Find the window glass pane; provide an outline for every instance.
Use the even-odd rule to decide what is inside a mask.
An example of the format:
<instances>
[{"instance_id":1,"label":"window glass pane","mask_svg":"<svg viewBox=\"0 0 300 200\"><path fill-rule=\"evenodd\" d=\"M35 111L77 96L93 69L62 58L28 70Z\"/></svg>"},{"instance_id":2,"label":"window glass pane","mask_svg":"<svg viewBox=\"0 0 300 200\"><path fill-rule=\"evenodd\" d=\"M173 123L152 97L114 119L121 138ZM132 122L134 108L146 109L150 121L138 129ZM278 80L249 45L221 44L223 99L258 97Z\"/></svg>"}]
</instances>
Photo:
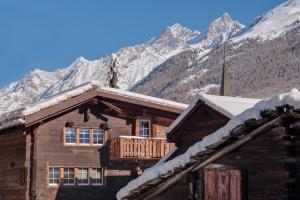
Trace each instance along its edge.
<instances>
[{"instance_id":1,"label":"window glass pane","mask_svg":"<svg viewBox=\"0 0 300 200\"><path fill-rule=\"evenodd\" d=\"M74 168L64 168L64 184L69 185L73 185L74 183Z\"/></svg>"},{"instance_id":2,"label":"window glass pane","mask_svg":"<svg viewBox=\"0 0 300 200\"><path fill-rule=\"evenodd\" d=\"M75 144L76 142L76 133L75 128L66 128L66 133L65 137L66 137L65 139L67 144Z\"/></svg>"},{"instance_id":3,"label":"window glass pane","mask_svg":"<svg viewBox=\"0 0 300 200\"><path fill-rule=\"evenodd\" d=\"M103 168L93 168L92 171L92 184L95 185L102 185L103 183L103 179L102 174L103 176L102 169Z\"/></svg>"},{"instance_id":4,"label":"window glass pane","mask_svg":"<svg viewBox=\"0 0 300 200\"><path fill-rule=\"evenodd\" d=\"M90 130L88 129L79 129L79 143L82 144L89 144L90 142Z\"/></svg>"},{"instance_id":5,"label":"window glass pane","mask_svg":"<svg viewBox=\"0 0 300 200\"><path fill-rule=\"evenodd\" d=\"M103 144L103 130L101 129L93 129L93 144Z\"/></svg>"},{"instance_id":6,"label":"window glass pane","mask_svg":"<svg viewBox=\"0 0 300 200\"><path fill-rule=\"evenodd\" d=\"M51 168L53 167L49 168L49 184L59 184L60 172L59 168Z\"/></svg>"},{"instance_id":7,"label":"window glass pane","mask_svg":"<svg viewBox=\"0 0 300 200\"><path fill-rule=\"evenodd\" d=\"M143 128L149 128L149 121L142 121L141 124Z\"/></svg>"},{"instance_id":8,"label":"window glass pane","mask_svg":"<svg viewBox=\"0 0 300 200\"><path fill-rule=\"evenodd\" d=\"M150 137L150 122L148 121L141 121L143 120L139 121L139 136L142 137Z\"/></svg>"},{"instance_id":9,"label":"window glass pane","mask_svg":"<svg viewBox=\"0 0 300 200\"><path fill-rule=\"evenodd\" d=\"M88 169L86 168L78 168L77 175L77 180L79 185L87 185L88 183Z\"/></svg>"}]
</instances>

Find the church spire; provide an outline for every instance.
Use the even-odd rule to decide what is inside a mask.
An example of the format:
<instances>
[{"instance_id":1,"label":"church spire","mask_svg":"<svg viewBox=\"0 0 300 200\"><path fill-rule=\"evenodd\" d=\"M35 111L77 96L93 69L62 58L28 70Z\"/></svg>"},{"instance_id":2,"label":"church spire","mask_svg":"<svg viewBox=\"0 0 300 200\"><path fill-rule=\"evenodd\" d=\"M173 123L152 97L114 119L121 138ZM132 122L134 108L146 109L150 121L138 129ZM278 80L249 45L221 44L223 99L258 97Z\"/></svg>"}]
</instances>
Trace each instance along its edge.
<instances>
[{"instance_id":1,"label":"church spire","mask_svg":"<svg viewBox=\"0 0 300 200\"><path fill-rule=\"evenodd\" d=\"M226 64L226 41L224 44L224 53L223 57L224 61L223 60L222 76L220 90L220 96L232 96L232 94L229 78L227 71Z\"/></svg>"}]
</instances>

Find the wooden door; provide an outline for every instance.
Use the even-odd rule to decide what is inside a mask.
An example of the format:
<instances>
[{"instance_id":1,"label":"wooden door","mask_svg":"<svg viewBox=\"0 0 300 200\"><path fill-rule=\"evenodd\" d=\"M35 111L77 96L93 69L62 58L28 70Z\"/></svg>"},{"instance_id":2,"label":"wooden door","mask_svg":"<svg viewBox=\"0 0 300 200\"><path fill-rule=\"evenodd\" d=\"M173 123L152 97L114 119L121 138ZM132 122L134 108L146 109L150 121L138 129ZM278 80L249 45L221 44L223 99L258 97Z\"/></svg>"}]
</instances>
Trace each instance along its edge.
<instances>
[{"instance_id":1,"label":"wooden door","mask_svg":"<svg viewBox=\"0 0 300 200\"><path fill-rule=\"evenodd\" d=\"M222 170L216 169L206 169L205 171L204 182L204 199L207 200L241 200L241 174L240 170L228 170L220 169Z\"/></svg>"}]
</instances>

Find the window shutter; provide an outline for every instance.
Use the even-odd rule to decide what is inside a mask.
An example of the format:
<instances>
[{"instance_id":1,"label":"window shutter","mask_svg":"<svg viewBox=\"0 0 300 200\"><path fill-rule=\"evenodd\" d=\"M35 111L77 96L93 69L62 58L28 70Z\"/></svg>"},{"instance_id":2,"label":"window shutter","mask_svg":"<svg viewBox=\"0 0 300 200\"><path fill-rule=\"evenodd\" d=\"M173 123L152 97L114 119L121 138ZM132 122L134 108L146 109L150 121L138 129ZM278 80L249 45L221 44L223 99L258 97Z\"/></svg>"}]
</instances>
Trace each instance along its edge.
<instances>
[{"instance_id":1,"label":"window shutter","mask_svg":"<svg viewBox=\"0 0 300 200\"><path fill-rule=\"evenodd\" d=\"M216 169L207 169L205 170L204 183L204 199L207 200L241 200L241 174L240 170L236 170Z\"/></svg>"}]
</instances>

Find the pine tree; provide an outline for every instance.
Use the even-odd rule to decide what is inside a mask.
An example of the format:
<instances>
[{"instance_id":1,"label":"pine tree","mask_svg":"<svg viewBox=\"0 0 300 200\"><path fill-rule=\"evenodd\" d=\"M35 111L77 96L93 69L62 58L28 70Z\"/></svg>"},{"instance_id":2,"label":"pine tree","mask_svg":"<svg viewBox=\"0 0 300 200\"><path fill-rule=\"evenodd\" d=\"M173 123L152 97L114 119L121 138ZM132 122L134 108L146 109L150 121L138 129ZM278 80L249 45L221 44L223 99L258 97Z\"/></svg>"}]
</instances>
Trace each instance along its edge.
<instances>
[{"instance_id":1,"label":"pine tree","mask_svg":"<svg viewBox=\"0 0 300 200\"><path fill-rule=\"evenodd\" d=\"M114 54L113 54L109 64L108 67L108 83L109 87L114 88L119 88L118 85L117 85L120 74L118 71L118 66L117 61L118 59L116 55Z\"/></svg>"}]
</instances>

